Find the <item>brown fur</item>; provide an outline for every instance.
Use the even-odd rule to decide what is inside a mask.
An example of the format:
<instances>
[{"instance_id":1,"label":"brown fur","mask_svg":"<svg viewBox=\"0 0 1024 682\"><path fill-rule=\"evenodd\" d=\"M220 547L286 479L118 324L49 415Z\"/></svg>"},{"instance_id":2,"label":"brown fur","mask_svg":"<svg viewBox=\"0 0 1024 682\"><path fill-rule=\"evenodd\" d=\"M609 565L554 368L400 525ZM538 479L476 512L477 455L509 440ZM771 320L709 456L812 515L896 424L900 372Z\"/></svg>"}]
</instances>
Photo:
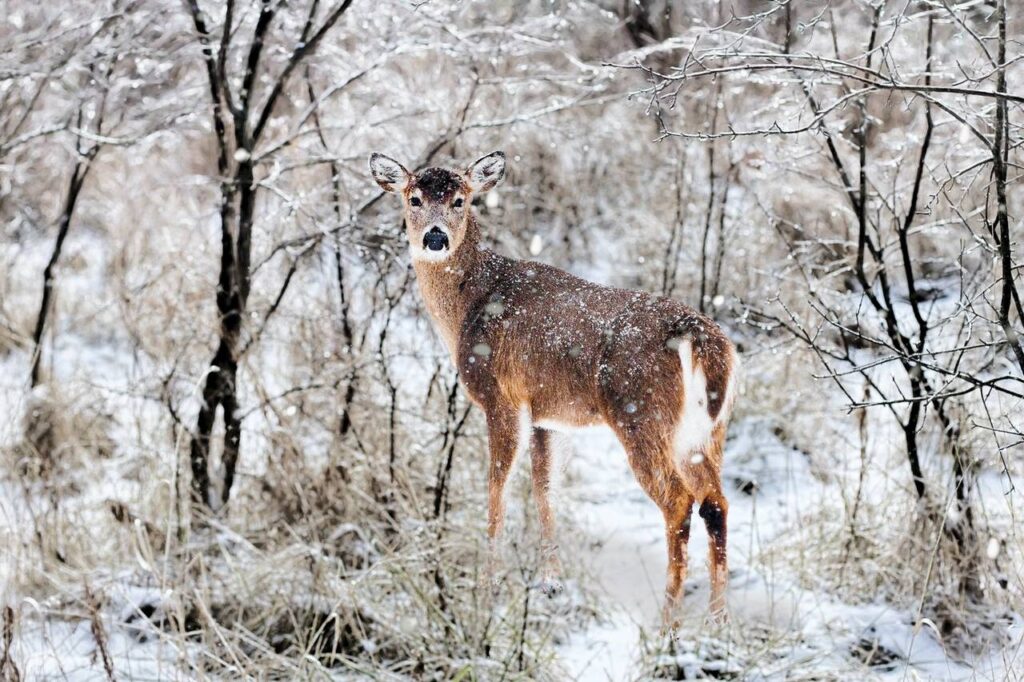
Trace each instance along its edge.
<instances>
[{"instance_id":1,"label":"brown fur","mask_svg":"<svg viewBox=\"0 0 1024 682\"><path fill-rule=\"evenodd\" d=\"M453 356L468 395L487 415L490 448L488 534L493 542L500 535L504 514L503 490L519 446L520 408L526 407L534 425L551 421L568 426L609 425L621 440L639 484L664 513L669 556L666 615L669 620L681 600L687 567L687 545L693 504L699 504L711 545L711 609L716 613L723 612L726 575L726 519L728 506L721 489L720 472L728 406L726 402L734 355L732 345L715 322L677 301L644 293L600 286L544 264L507 258L481 247L480 230L469 206L469 184L433 193L411 176L403 191L409 240L415 245L432 224L441 223L452 236L451 253L443 260L413 259L419 286L428 311ZM678 345L682 338L691 342L695 364L703 370L707 385L707 412L716 423L702 458L686 458L677 466L672 440L684 407L685 397ZM554 521L547 497L550 457L547 432L541 427L532 431L534 488L546 547L554 547ZM415 191L427 205L416 211L409 208L409 198ZM454 211L450 203L454 195L465 196L465 210ZM557 570L557 558L548 562L548 570ZM431 171L431 183L444 177Z\"/></svg>"}]
</instances>

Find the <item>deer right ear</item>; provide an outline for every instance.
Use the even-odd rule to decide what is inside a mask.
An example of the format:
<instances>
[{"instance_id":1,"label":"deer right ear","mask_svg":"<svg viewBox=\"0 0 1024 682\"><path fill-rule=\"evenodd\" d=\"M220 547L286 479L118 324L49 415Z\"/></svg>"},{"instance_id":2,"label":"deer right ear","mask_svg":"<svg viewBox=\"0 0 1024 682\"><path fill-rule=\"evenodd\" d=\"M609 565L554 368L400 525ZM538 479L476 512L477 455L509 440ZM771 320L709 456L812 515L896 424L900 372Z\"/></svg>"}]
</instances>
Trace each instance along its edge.
<instances>
[{"instance_id":1,"label":"deer right ear","mask_svg":"<svg viewBox=\"0 0 1024 682\"><path fill-rule=\"evenodd\" d=\"M401 164L385 155L374 152L369 159L369 168L375 180L381 188L388 192L403 191L408 184L412 176Z\"/></svg>"}]
</instances>

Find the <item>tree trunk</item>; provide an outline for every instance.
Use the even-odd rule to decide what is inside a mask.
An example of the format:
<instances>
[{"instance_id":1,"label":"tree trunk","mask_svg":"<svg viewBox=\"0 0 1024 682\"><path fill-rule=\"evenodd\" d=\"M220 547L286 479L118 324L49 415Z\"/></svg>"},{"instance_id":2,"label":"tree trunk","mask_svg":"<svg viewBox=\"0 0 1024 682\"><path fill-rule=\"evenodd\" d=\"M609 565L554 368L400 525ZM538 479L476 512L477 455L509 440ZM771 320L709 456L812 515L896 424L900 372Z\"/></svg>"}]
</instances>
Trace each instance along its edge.
<instances>
[{"instance_id":1,"label":"tree trunk","mask_svg":"<svg viewBox=\"0 0 1024 682\"><path fill-rule=\"evenodd\" d=\"M64 206L59 223L58 234L49 260L44 270L42 297L33 336L33 349L30 381L31 387L35 387L40 383L41 377L42 344L51 307L54 275L71 222L79 194L90 167L95 152L91 152L83 159L76 161L68 185Z\"/></svg>"}]
</instances>

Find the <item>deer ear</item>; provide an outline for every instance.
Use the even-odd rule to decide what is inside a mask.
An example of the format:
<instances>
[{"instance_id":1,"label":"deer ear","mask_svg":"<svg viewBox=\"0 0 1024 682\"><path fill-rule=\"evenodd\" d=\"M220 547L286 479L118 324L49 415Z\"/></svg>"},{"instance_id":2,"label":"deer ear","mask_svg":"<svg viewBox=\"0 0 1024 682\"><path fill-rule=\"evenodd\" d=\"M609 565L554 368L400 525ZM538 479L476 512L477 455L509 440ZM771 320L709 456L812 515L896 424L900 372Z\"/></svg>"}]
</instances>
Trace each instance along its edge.
<instances>
[{"instance_id":1,"label":"deer ear","mask_svg":"<svg viewBox=\"0 0 1024 682\"><path fill-rule=\"evenodd\" d=\"M401 164L385 155L374 152L369 158L369 168L376 182L387 192L403 191L408 184L412 176Z\"/></svg>"},{"instance_id":2,"label":"deer ear","mask_svg":"<svg viewBox=\"0 0 1024 682\"><path fill-rule=\"evenodd\" d=\"M503 151L495 151L477 160L466 172L466 177L471 190L475 193L487 192L498 184L504 177L506 165L506 158Z\"/></svg>"}]
</instances>

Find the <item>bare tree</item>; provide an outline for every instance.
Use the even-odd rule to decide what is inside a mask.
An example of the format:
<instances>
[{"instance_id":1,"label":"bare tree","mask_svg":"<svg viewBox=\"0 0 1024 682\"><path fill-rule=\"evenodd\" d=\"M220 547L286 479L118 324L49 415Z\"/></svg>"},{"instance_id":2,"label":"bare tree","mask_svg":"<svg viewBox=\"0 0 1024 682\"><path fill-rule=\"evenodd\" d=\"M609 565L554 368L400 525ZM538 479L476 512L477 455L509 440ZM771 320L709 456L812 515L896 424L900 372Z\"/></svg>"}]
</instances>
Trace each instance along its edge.
<instances>
[{"instance_id":1,"label":"bare tree","mask_svg":"<svg viewBox=\"0 0 1024 682\"><path fill-rule=\"evenodd\" d=\"M853 237L839 249L822 244L807 227L765 208L806 285L808 320L783 299L781 315L748 303L747 311L788 331L813 351L848 398L850 409L877 408L888 412L899 426L915 495L948 535L964 563L961 588L974 595L980 590L974 563L978 552L972 486L973 458L961 439L961 415L994 393L1024 400L1024 369L1019 328L1022 323L1007 190L1009 157L1023 142L1010 120L1011 109L1023 100L1007 88L1006 74L1013 61L1006 54L1006 4L1000 1L991 17L980 18L974 9L934 3L895 6L880 1L868 7L864 44L856 55L840 53L834 9L797 11L796 3L782 2L765 12L735 17L686 38L687 53L679 66L666 69L642 62L622 66L642 70L651 84L645 91L664 136L705 141L816 135L853 224ZM780 108L758 107L761 116L732 117L722 129L694 130L676 122L674 108L695 83L712 79L735 96L774 98ZM957 272L928 257L937 247L927 237L930 225L961 224L973 241L988 233L981 247L996 256L997 271L988 279L983 271L966 272L955 308L941 300L937 282L950 282ZM947 515L942 493L932 490L922 462L920 438L932 418L950 457L952 505ZM916 151L899 157L878 145L895 96L900 96L908 113L900 118L915 129ZM948 60L942 37L956 31L973 36L972 62L964 58L963 77L956 80L935 68L936 60ZM981 192L972 181L986 162L960 152L959 139L974 139L987 156L992 182ZM987 312L976 308L989 288L1000 293ZM970 268L974 258L963 248L952 265ZM856 376L874 398L865 399L850 381ZM898 381L886 374L889 363L899 366ZM923 48L915 59L908 52L914 41ZM710 207L702 251L706 260ZM791 108L802 98L805 115ZM799 124L780 124L782 116ZM803 37L793 34L799 22Z\"/></svg>"},{"instance_id":2,"label":"bare tree","mask_svg":"<svg viewBox=\"0 0 1024 682\"><path fill-rule=\"evenodd\" d=\"M2 93L0 123L0 159L13 165L37 163L50 150L68 150L68 171L60 173L61 195L56 218L57 234L42 276L42 293L30 340L32 349L29 385L33 387L43 382L42 366L46 331L52 327L54 292L61 256L85 182L101 149L126 149L171 126L178 113L165 96L149 97L143 104L139 84L157 88L163 76L140 77L139 60L161 58L164 46L150 43L152 27L148 13L115 0L92 14L88 11L40 16L0 52ZM0 205L14 215L35 213L25 205L4 207L7 196L2 197ZM58 100L50 92L55 90L68 92L72 96Z\"/></svg>"},{"instance_id":3,"label":"bare tree","mask_svg":"<svg viewBox=\"0 0 1024 682\"><path fill-rule=\"evenodd\" d=\"M30 375L30 383L33 388L40 383L44 335L50 313L56 268L68 233L82 187L96 157L102 146L102 142L87 142L80 133L76 137L74 148L76 157L70 172L63 204L58 222L58 232L51 255L43 272L42 296L32 339L34 349ZM104 92L96 105L99 112L95 125L95 139L101 140L103 133L102 127L106 108L106 92ZM83 103L76 115L76 125L80 130L83 125Z\"/></svg>"},{"instance_id":4,"label":"bare tree","mask_svg":"<svg viewBox=\"0 0 1024 682\"><path fill-rule=\"evenodd\" d=\"M254 172L256 150L264 136L270 119L296 72L336 25L352 3L347 0L322 9L318 0L311 0L306 6L297 35L287 36L288 26L284 16L298 12L270 0L259 0L257 18L251 27L247 46L239 44L247 24L242 17L236 25L236 2L228 1L219 27L214 27L196 0L186 2L202 49L211 103L211 112L217 145L217 167L220 180L220 209L221 251L216 300L220 323L218 343L202 386L202 400L190 446L194 502L211 505L209 463L210 441L219 407L225 430L223 456L224 478L221 489L221 502L227 503L233 485L241 439L237 385L242 328L251 284L252 233L258 188ZM268 43L292 46L283 64L272 65L264 55ZM238 50L244 58L237 59Z\"/></svg>"}]
</instances>

